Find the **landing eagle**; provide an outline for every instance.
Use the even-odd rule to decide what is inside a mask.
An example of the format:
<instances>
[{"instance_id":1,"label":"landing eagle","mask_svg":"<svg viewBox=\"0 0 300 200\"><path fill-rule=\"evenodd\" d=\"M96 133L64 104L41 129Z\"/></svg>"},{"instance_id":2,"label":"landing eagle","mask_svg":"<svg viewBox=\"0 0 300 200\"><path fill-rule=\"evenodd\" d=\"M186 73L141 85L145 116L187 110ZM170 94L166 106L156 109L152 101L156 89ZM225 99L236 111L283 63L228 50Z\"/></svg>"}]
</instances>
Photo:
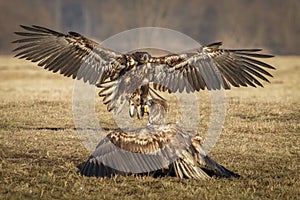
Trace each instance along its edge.
<instances>
[{"instance_id":1,"label":"landing eagle","mask_svg":"<svg viewBox=\"0 0 300 200\"><path fill-rule=\"evenodd\" d=\"M272 66L255 58L269 58L273 56L259 53L262 49L220 49L221 42L210 44L206 46L200 46L197 49L179 54L172 54L156 57L151 55L147 52L121 53L111 50L92 40L76 32L70 32L65 34L39 26L20 26L26 31L14 33L23 37L13 42L19 45L14 51L18 53L14 56L35 62L40 66L53 72L58 72L68 77L76 78L97 86L101 88L99 93L107 107L108 111L119 111L128 100L132 103L133 108L143 105L150 97L155 98L163 98L154 91L182 92L185 91L188 93L206 89L211 90L223 88L228 90L232 86L236 87L245 86L250 86L254 87L259 86L263 87L261 80L269 82L266 77L273 77L266 69L276 69ZM153 88L149 87L149 83L153 83ZM131 109L130 114L133 115L134 109Z\"/></svg>"}]
</instances>

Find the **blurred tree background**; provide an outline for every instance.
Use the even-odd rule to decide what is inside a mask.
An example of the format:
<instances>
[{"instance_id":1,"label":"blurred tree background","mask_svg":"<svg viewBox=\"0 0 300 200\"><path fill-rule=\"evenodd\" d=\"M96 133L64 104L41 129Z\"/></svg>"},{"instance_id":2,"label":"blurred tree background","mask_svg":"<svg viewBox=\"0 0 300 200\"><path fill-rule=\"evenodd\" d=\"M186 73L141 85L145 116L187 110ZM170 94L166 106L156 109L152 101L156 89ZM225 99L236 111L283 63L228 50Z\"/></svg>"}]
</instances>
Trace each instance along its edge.
<instances>
[{"instance_id":1,"label":"blurred tree background","mask_svg":"<svg viewBox=\"0 0 300 200\"><path fill-rule=\"evenodd\" d=\"M232 48L247 47L264 48L268 51L274 54L281 54L300 55L300 47L300 0L216 0L212 1L208 0L130 0L53 0L49 1L45 0L0 0L0 53L5 54L10 54L13 47L11 43L16 37L12 32L20 30L18 24L31 25L38 25L48 27L62 32L75 31L100 41L120 32L133 28L149 26L169 28L183 33L204 44L216 41L223 41L225 46Z\"/></svg>"}]
</instances>

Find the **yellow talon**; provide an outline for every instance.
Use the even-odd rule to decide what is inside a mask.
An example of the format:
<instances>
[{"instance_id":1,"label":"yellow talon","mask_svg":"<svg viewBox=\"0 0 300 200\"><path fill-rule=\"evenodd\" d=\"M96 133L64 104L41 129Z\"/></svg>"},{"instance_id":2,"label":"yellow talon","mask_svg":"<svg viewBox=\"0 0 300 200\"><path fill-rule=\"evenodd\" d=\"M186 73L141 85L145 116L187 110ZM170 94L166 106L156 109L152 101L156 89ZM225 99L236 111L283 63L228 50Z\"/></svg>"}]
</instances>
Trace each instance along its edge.
<instances>
[{"instance_id":1,"label":"yellow talon","mask_svg":"<svg viewBox=\"0 0 300 200\"><path fill-rule=\"evenodd\" d=\"M144 105L144 113L150 114L149 113L149 106L148 105Z\"/></svg>"}]
</instances>

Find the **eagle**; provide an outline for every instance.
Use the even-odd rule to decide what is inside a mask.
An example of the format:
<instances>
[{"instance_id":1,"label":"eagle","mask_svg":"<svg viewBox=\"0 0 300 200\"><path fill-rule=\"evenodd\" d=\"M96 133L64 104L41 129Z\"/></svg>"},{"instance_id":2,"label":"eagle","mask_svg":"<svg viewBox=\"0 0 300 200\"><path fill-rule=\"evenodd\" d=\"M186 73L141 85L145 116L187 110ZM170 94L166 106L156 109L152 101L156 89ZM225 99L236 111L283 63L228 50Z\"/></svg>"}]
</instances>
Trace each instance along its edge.
<instances>
[{"instance_id":1,"label":"eagle","mask_svg":"<svg viewBox=\"0 0 300 200\"><path fill-rule=\"evenodd\" d=\"M34 25L28 26L20 25L24 31L14 33L21 37L13 42L19 45L12 51L16 52L15 56L24 59L37 63L37 65L55 73L59 73L65 76L80 80L96 86L100 88L99 96L103 97L103 101L107 106L108 111L118 112L122 109L126 102L130 103L129 114L133 117L136 112L139 119L144 113L144 106L147 100L156 98L164 100L156 91L160 91L172 93L181 92L191 93L197 91L203 90L230 89L231 87L250 86L254 87L259 86L263 87L262 81L270 82L267 77L272 77L268 70L276 68L258 59L264 58L270 58L274 56L260 53L261 49L221 49L222 42L217 42L188 51L180 53L172 53L162 56L152 56L149 52L141 51L126 53L122 53L109 49L102 45L76 32L61 33L44 27Z\"/></svg>"},{"instance_id":2,"label":"eagle","mask_svg":"<svg viewBox=\"0 0 300 200\"><path fill-rule=\"evenodd\" d=\"M188 131L184 130L176 124L166 124L165 119L167 111L167 105L166 101L159 99L151 99L146 101L146 106L149 107L148 119L149 123L147 126L132 130L114 130L107 134L105 138L99 142L95 150L81 168L81 174L85 176L107 177L117 174L123 175L138 174L151 174L155 176L174 175L180 178L209 179L213 176L230 178L233 177L239 177L239 175L227 169L207 156L201 146L202 140L198 133Z\"/></svg>"}]
</instances>

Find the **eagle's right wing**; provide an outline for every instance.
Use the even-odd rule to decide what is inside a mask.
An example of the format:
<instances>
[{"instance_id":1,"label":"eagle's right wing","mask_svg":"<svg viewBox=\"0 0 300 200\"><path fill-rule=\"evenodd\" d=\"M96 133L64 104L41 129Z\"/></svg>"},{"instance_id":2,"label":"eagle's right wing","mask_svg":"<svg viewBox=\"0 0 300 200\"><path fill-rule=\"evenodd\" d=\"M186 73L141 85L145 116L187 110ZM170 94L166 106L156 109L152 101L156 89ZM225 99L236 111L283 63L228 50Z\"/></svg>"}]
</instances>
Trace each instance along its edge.
<instances>
[{"instance_id":1,"label":"eagle's right wing","mask_svg":"<svg viewBox=\"0 0 300 200\"><path fill-rule=\"evenodd\" d=\"M23 37L13 42L19 44L19 46L13 50L19 52L14 56L35 62L38 62L38 65L53 72L59 72L65 76L83 80L92 84L102 83L107 78L115 79L119 77L119 73L126 67L126 56L114 51L105 48L96 42L89 39L75 32L70 32L67 34L60 33L40 26L20 26L27 31L15 33L18 35Z\"/></svg>"}]
</instances>

